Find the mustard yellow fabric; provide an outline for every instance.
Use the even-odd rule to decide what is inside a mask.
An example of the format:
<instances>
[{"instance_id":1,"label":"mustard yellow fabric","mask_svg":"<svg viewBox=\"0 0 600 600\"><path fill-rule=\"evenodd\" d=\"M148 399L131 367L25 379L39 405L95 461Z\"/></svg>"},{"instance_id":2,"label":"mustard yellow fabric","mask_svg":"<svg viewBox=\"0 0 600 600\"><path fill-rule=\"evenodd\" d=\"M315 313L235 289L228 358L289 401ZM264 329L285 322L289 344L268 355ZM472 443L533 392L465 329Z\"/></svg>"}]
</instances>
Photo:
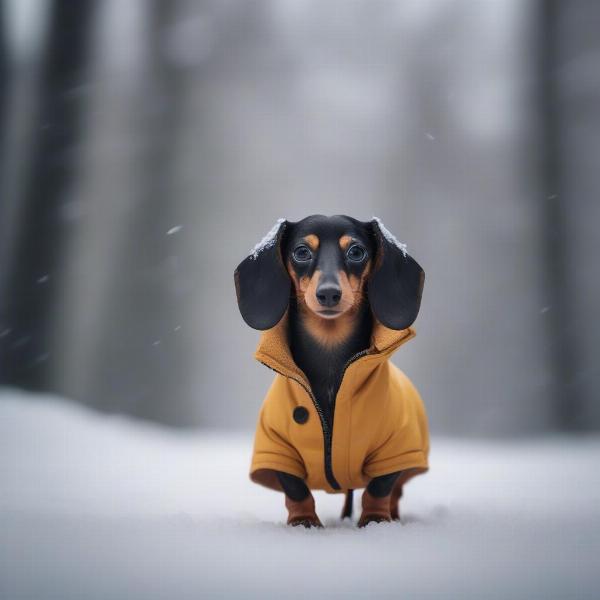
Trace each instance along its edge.
<instances>
[{"instance_id":1,"label":"mustard yellow fabric","mask_svg":"<svg viewBox=\"0 0 600 600\"><path fill-rule=\"evenodd\" d=\"M324 437L320 418L309 392L310 386L305 374L294 364L287 341L287 322L285 317L278 325L263 333L255 355L256 359L278 372L261 407L256 430L250 474L252 481L281 491L275 470L295 475L305 480L310 489L335 493L365 487L373 477L410 469L403 480L428 470L429 437L426 413L418 392L406 375L388 360L392 353L416 334L412 328L399 331L391 330L376 321L373 332L372 344L367 353L347 367L336 399L332 439L332 471L342 490L334 490L326 480L324 464ZM293 418L293 410L299 406L305 407L310 415L307 422L299 425Z\"/></svg>"}]
</instances>

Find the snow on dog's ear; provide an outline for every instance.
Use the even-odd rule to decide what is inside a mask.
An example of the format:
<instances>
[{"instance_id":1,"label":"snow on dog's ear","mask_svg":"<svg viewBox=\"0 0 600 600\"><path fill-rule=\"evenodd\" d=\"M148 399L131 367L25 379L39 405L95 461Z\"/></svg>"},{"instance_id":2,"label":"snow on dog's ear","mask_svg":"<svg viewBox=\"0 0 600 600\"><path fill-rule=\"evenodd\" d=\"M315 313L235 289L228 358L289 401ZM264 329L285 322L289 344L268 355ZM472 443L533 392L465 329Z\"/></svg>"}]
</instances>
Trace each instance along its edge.
<instances>
[{"instance_id":1,"label":"snow on dog's ear","mask_svg":"<svg viewBox=\"0 0 600 600\"><path fill-rule=\"evenodd\" d=\"M386 327L397 330L406 329L415 321L419 312L425 276L424 272L417 262L408 254L406 245L399 242L387 229L378 217L374 217L370 223L377 247L377 254L373 270L368 285L368 292L371 308L376 318Z\"/></svg>"},{"instance_id":2,"label":"snow on dog's ear","mask_svg":"<svg viewBox=\"0 0 600 600\"><path fill-rule=\"evenodd\" d=\"M252 250L249 256L239 264L234 274L234 279L239 310L245 322L254 329L263 330L273 327L281 320L288 306L290 294L291 281L283 263L281 252L281 239L287 226L287 221L280 218L271 230Z\"/></svg>"}]
</instances>

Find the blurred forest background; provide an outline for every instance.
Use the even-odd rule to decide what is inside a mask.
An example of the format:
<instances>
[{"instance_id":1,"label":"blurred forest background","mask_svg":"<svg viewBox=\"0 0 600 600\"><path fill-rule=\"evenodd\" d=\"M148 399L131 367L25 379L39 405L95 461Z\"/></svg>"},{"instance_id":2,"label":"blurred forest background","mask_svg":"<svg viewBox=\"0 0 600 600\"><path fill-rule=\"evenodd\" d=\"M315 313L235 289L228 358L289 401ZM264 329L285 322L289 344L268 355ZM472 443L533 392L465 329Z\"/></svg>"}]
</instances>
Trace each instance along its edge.
<instances>
[{"instance_id":1,"label":"blurred forest background","mask_svg":"<svg viewBox=\"0 0 600 600\"><path fill-rule=\"evenodd\" d=\"M600 4L591 0L408 0L404 1L229 0L0 0L0 384L56 393L102 411L122 413L172 426L252 429L272 373L251 359L259 335L241 321L235 299L232 271L280 215L295 221L311 213L348 214L366 220L378 214L423 266L427 276L417 338L396 354L395 362L408 373L422 392L435 433L483 436L600 429L600 349L599 204L597 198L600 145Z\"/></svg>"}]
</instances>

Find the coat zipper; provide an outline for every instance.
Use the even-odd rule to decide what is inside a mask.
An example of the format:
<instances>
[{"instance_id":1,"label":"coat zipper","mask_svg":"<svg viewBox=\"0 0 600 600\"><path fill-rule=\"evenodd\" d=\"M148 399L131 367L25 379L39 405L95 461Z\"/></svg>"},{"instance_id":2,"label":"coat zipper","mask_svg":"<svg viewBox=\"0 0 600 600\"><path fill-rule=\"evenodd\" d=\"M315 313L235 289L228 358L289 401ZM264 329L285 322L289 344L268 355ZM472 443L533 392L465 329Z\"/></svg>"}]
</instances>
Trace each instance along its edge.
<instances>
[{"instance_id":1,"label":"coat zipper","mask_svg":"<svg viewBox=\"0 0 600 600\"><path fill-rule=\"evenodd\" d=\"M340 490L341 487L335 478L332 467L332 431L311 389L305 385L303 381L294 377L285 374L261 361L260 362L275 372L298 383L304 389L311 399L320 419L324 438L324 469L326 478L331 487L336 490ZM344 376L349 366L357 360L368 353L367 349L352 356L343 369L338 392L339 393ZM337 392L331 409L332 419L332 427L333 423Z\"/></svg>"},{"instance_id":2,"label":"coat zipper","mask_svg":"<svg viewBox=\"0 0 600 600\"><path fill-rule=\"evenodd\" d=\"M308 393L319 416L323 432L324 440L324 469L326 478L332 488L339 491L341 487L335 478L332 468L332 431L313 393L302 381L292 377L291 379L297 382Z\"/></svg>"}]
</instances>

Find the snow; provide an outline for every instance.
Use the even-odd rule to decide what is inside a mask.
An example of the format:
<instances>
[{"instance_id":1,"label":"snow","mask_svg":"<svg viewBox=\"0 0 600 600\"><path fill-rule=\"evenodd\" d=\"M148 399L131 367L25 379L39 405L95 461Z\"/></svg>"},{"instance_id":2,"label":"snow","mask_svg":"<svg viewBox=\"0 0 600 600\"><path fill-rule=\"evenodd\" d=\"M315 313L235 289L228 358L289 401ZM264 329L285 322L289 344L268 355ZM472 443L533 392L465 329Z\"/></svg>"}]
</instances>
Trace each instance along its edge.
<instances>
[{"instance_id":1,"label":"snow","mask_svg":"<svg viewBox=\"0 0 600 600\"><path fill-rule=\"evenodd\" d=\"M100 415L57 398L0 390L0 598L126 599L249 598L389 597L400 598L593 598L598 594L600 542L600 438L556 436L529 440L471 441L433 436L430 472L408 484L402 504L403 524L371 525L363 530L337 519L344 497L316 493L317 510L327 529L321 531L286 528L283 496L250 483L247 476L252 440L251 433L213 432L177 432L117 417Z\"/></svg>"},{"instance_id":2,"label":"snow","mask_svg":"<svg viewBox=\"0 0 600 600\"><path fill-rule=\"evenodd\" d=\"M259 254L263 251L271 247L275 244L279 230L281 226L286 220L285 218L279 218L269 232L264 236L260 242L258 242L250 252L249 256L253 259L257 259Z\"/></svg>"},{"instance_id":3,"label":"snow","mask_svg":"<svg viewBox=\"0 0 600 600\"><path fill-rule=\"evenodd\" d=\"M395 246L402 251L404 258L407 254L407 245L401 242L387 229L379 217L374 217L371 219L377 223L382 234L387 241Z\"/></svg>"}]
</instances>

